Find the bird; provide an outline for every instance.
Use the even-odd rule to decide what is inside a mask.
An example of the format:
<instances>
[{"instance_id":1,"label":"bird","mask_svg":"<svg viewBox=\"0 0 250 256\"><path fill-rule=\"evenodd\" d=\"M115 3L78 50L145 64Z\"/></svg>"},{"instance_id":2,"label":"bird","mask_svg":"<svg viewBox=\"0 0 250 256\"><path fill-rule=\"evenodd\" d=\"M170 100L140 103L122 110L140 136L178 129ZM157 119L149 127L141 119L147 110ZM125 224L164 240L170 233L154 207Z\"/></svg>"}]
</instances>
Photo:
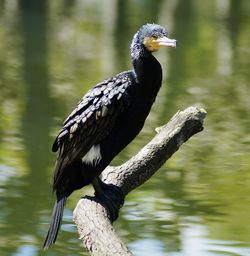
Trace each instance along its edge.
<instances>
[{"instance_id":1,"label":"bird","mask_svg":"<svg viewBox=\"0 0 250 256\"><path fill-rule=\"evenodd\" d=\"M152 54L165 46L176 47L177 40L168 38L168 32L162 25L147 23L139 28L133 37L130 48L131 58L133 69L131 70L122 72L97 84L88 91L78 103L76 107L66 119L52 146L52 152L58 152L53 177L53 188L56 198L52 214L51 221L44 243L44 249L48 249L56 241L59 229L62 221L63 211L67 198L76 190L80 189L86 185L93 184L96 196L108 201L107 205L112 206L112 196L104 196L106 190L108 195L116 192L116 188L110 184L105 184L99 177L103 170L109 165L113 158L131 142L139 133L142 129L162 83L162 69L160 63ZM113 220L117 217L113 215Z\"/></svg>"}]
</instances>

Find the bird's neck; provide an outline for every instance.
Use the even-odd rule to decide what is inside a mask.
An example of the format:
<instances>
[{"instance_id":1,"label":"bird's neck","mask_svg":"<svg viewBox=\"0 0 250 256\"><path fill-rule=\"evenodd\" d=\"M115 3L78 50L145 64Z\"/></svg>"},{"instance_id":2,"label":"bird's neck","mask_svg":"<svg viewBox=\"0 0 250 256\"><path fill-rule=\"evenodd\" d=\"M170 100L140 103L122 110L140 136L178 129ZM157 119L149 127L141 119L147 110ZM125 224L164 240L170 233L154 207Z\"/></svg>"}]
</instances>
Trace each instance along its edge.
<instances>
[{"instance_id":1,"label":"bird's neck","mask_svg":"<svg viewBox=\"0 0 250 256\"><path fill-rule=\"evenodd\" d=\"M152 84L150 85L161 83L162 75L162 71L160 63L157 60L152 54L146 54L148 55L142 55L137 57L139 58L132 59L132 62L136 76L138 82L143 83Z\"/></svg>"},{"instance_id":2,"label":"bird's neck","mask_svg":"<svg viewBox=\"0 0 250 256\"><path fill-rule=\"evenodd\" d=\"M135 75L135 78L138 86L137 87L136 99L139 107L140 104L142 107L147 109L146 112L150 111L150 109L154 101L161 86L162 78L162 72L160 63L159 63L153 55L149 55L147 56L141 56L137 59L133 59L133 63Z\"/></svg>"},{"instance_id":3,"label":"bird's neck","mask_svg":"<svg viewBox=\"0 0 250 256\"><path fill-rule=\"evenodd\" d=\"M145 48L141 43L139 39L138 32L134 37L131 46L131 58L137 81L137 82L142 83L146 86L147 85L152 86L157 85L161 86L162 73L161 66L160 64L152 54L152 53L148 52Z\"/></svg>"},{"instance_id":4,"label":"bird's neck","mask_svg":"<svg viewBox=\"0 0 250 256\"><path fill-rule=\"evenodd\" d=\"M146 49L140 41L139 32L137 32L134 37L132 41L131 48L131 57L137 83L142 86L138 86L143 90L142 97L151 101L155 98L158 92L161 85L162 79L162 72L161 65L153 55L148 51Z\"/></svg>"}]
</instances>

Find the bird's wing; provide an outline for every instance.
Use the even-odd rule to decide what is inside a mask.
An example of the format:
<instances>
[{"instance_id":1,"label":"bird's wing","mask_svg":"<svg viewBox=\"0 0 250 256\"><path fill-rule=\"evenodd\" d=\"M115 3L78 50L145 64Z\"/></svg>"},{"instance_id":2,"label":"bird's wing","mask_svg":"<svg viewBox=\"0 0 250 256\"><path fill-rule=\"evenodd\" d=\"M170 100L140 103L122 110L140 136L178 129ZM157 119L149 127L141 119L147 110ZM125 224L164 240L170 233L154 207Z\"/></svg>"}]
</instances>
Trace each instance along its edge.
<instances>
[{"instance_id":1,"label":"bird's wing","mask_svg":"<svg viewBox=\"0 0 250 256\"><path fill-rule=\"evenodd\" d=\"M97 144L108 135L110 131L113 127L116 120L117 115L127 107L129 103L129 98L127 91L131 83L131 79L129 73L122 73L114 77L106 80L98 84L87 92L83 98L80 101L74 110L63 123L63 127L59 133L52 147L53 152L58 151L58 156L55 168L54 179L54 190L63 175L64 167L83 156L88 152L93 145Z\"/></svg>"}]
</instances>

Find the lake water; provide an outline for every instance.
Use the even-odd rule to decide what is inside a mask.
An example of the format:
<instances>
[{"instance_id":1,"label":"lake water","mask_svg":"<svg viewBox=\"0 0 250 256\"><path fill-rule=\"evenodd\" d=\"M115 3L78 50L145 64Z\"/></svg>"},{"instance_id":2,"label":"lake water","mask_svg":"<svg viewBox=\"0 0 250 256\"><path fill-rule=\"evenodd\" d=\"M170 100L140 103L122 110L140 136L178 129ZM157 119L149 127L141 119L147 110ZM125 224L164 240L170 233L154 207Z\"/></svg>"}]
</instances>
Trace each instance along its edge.
<instances>
[{"instance_id":1,"label":"lake water","mask_svg":"<svg viewBox=\"0 0 250 256\"><path fill-rule=\"evenodd\" d=\"M75 226L72 221L72 212L80 196L93 193L91 186L73 194L68 201L64 214L63 224L56 243L49 251L43 253L42 244L47 231L54 199L51 190L51 177L56 156L51 151L51 145L64 119L84 93L93 85L112 75L131 68L129 50L131 38L141 25L148 22L158 22L169 29L169 37L178 39L178 47L174 49L164 49L155 55L162 64L164 75L163 85L143 131L137 139L115 159L113 164L120 164L133 155L154 136L154 128L166 123L174 113L191 105L202 106L208 113L204 125L204 131L194 136L145 184L129 194L114 227L135 255L180 256L250 255L250 48L250 1L243 0L191 1L138 0L118 1L76 0L66 1L0 0L0 195L0 254L18 256L55 255L88 255L80 244Z\"/></svg>"}]
</instances>

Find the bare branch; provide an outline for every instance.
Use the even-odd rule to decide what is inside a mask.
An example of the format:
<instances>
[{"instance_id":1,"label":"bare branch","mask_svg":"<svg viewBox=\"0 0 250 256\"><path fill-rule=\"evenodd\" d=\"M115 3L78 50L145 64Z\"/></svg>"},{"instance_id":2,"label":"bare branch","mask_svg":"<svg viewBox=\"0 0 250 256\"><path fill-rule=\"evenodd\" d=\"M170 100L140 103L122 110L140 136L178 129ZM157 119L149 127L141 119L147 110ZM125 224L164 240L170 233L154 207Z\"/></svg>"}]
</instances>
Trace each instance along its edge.
<instances>
[{"instance_id":1,"label":"bare branch","mask_svg":"<svg viewBox=\"0 0 250 256\"><path fill-rule=\"evenodd\" d=\"M122 165L115 167L108 166L103 173L103 180L105 183L112 184L120 188L125 195L145 182L179 149L179 147L193 135L203 130L203 121L206 115L206 110L195 107L190 107L182 111L177 112L167 124L161 127L156 129L157 133L155 137L133 157ZM124 255L122 256L132 255L116 233L111 223L106 209L98 201L95 197L85 197L78 202L74 212L74 220L77 226L80 237L90 254L95 256L114 255Z\"/></svg>"}]
</instances>

